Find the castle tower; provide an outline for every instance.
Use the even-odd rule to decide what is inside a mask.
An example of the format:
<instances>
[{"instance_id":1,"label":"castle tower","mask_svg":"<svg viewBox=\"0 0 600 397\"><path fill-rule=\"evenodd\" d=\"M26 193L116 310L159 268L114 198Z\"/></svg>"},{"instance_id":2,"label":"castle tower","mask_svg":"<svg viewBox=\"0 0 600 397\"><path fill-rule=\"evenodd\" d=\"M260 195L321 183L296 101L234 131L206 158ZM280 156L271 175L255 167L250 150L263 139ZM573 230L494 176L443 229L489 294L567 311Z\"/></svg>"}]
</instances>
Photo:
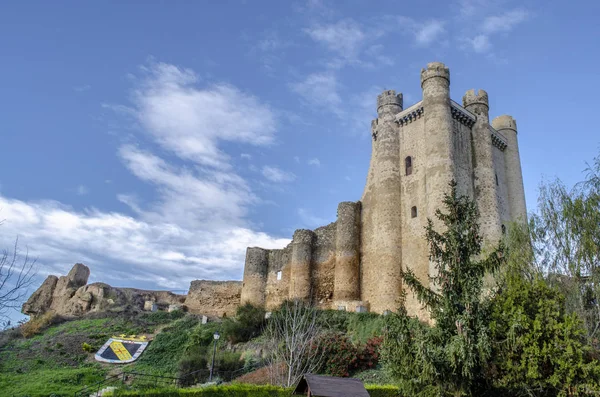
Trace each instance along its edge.
<instances>
[{"instance_id":1,"label":"castle tower","mask_svg":"<svg viewBox=\"0 0 600 397\"><path fill-rule=\"evenodd\" d=\"M310 230L300 229L295 231L292 241L291 270L291 274L289 290L289 298L292 299L310 300L311 288L311 272L312 250L314 236L314 232Z\"/></svg>"},{"instance_id":2,"label":"castle tower","mask_svg":"<svg viewBox=\"0 0 600 397\"><path fill-rule=\"evenodd\" d=\"M451 110L450 94L449 90L450 82L450 71L443 63L434 62L428 64L426 69L421 70L421 85L423 94L424 122L424 142L425 192L426 204L425 213L418 216L432 219L434 225L439 226L439 222L434 213L442 204L444 193L449 192L449 182L455 178L455 161L453 147L453 120ZM433 275L435 271L433 264L429 262L429 274Z\"/></svg>"},{"instance_id":3,"label":"castle tower","mask_svg":"<svg viewBox=\"0 0 600 397\"><path fill-rule=\"evenodd\" d=\"M507 147L504 152L506 169L506 181L508 193L509 210L511 220L525 222L527 221L527 214L524 189L518 142L516 120L508 115L503 115L495 118L492 122L492 126L507 138Z\"/></svg>"},{"instance_id":4,"label":"castle tower","mask_svg":"<svg viewBox=\"0 0 600 397\"><path fill-rule=\"evenodd\" d=\"M243 284L241 294L241 304L249 303L262 308L265 304L265 291L267 282L268 262L268 258L269 250L256 247L247 247L243 279Z\"/></svg>"},{"instance_id":5,"label":"castle tower","mask_svg":"<svg viewBox=\"0 0 600 397\"><path fill-rule=\"evenodd\" d=\"M356 301L360 300L360 269L359 265L360 257L360 202L343 202L338 205L336 232L336 259L334 277L334 297L335 301Z\"/></svg>"},{"instance_id":6,"label":"castle tower","mask_svg":"<svg viewBox=\"0 0 600 397\"><path fill-rule=\"evenodd\" d=\"M371 311L382 312L386 310L394 310L400 305L401 279L401 210L400 167L400 149L399 128L395 121L395 116L403 109L402 94L397 94L391 89L379 95L377 99L377 108L378 118L372 121L372 153L366 186L362 197L361 228L361 242L362 246L361 261L361 288L362 300L369 302Z\"/></svg>"},{"instance_id":7,"label":"castle tower","mask_svg":"<svg viewBox=\"0 0 600 397\"><path fill-rule=\"evenodd\" d=\"M474 196L480 212L480 227L484 240L484 244L497 244L502 235L502 225L497 194L497 183L498 177L495 169L492 140L489 125L489 105L487 92L483 90L476 91L468 90L463 97L463 104L464 108L476 115L476 121L472 128L472 137L474 156L474 166L473 170L474 180Z\"/></svg>"}]
</instances>

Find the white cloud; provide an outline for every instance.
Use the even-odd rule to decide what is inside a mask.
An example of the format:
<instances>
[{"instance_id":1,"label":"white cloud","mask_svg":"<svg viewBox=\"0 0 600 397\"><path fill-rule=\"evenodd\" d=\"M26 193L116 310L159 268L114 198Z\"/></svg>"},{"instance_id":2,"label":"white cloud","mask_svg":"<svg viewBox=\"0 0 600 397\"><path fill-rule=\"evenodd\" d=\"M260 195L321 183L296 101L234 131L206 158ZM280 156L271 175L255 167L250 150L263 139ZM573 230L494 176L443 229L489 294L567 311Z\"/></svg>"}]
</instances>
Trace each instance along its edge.
<instances>
[{"instance_id":1,"label":"white cloud","mask_svg":"<svg viewBox=\"0 0 600 397\"><path fill-rule=\"evenodd\" d=\"M133 96L135 115L142 127L161 145L183 159L190 160L203 165L218 167L227 166L228 156L218 148L219 141L232 141L254 145L264 145L272 143L276 126L275 117L270 107L262 103L255 97L227 84L216 84L200 88L196 85L200 80L193 71L162 63L154 63L143 69L144 77Z\"/></svg>"},{"instance_id":2,"label":"white cloud","mask_svg":"<svg viewBox=\"0 0 600 397\"><path fill-rule=\"evenodd\" d=\"M491 44L488 36L483 34L477 36L472 39L467 39L467 41L475 52L479 53L483 53L488 52L491 48Z\"/></svg>"},{"instance_id":3,"label":"white cloud","mask_svg":"<svg viewBox=\"0 0 600 397\"><path fill-rule=\"evenodd\" d=\"M462 40L468 45L466 47L478 53L490 53L492 46L491 37L496 34L501 33L509 33L514 27L523 22L529 17L529 13L523 9L515 9L504 13L486 17L483 22L480 29L480 33L471 38L466 38Z\"/></svg>"},{"instance_id":4,"label":"white cloud","mask_svg":"<svg viewBox=\"0 0 600 397\"><path fill-rule=\"evenodd\" d=\"M300 161L300 160L299 156L294 156L293 158L296 163L299 163Z\"/></svg>"},{"instance_id":5,"label":"white cloud","mask_svg":"<svg viewBox=\"0 0 600 397\"><path fill-rule=\"evenodd\" d=\"M318 107L324 107L340 117L343 117L345 113L342 109L342 101L339 92L339 86L337 77L334 73L330 72L316 73L308 75L304 81L292 84L291 89L312 105Z\"/></svg>"},{"instance_id":6,"label":"white cloud","mask_svg":"<svg viewBox=\"0 0 600 397\"><path fill-rule=\"evenodd\" d=\"M321 164L319 159L317 158L312 158L307 161L307 164L310 165L319 167Z\"/></svg>"},{"instance_id":7,"label":"white cloud","mask_svg":"<svg viewBox=\"0 0 600 397\"><path fill-rule=\"evenodd\" d=\"M441 36L445 31L444 22L437 20L430 20L417 27L414 33L415 35L415 40L418 45L425 46L429 46Z\"/></svg>"},{"instance_id":8,"label":"white cloud","mask_svg":"<svg viewBox=\"0 0 600 397\"><path fill-rule=\"evenodd\" d=\"M0 247L7 246L19 235L21 244L30 248L30 253L40 259L41 273L65 274L75 261L91 265L92 281L99 280L118 286L186 289L192 279L241 279L246 247L280 248L290 242L252 229L247 216L250 207L262 203L244 179L235 173L228 155L219 147L220 141L233 141L239 144L266 145L272 141L275 133L275 116L269 107L256 98L229 85L214 85L203 88L197 87L198 78L192 71L161 63L144 67L144 78L134 81L130 104L104 106L117 111L125 128L129 128L130 122L124 118L134 116L140 128L160 146L180 157L178 162L169 162L139 145L127 144L119 147L118 154L126 169L153 189L152 193L139 194L135 191L119 192L117 199L132 211L110 212L92 208L79 211L55 201L23 201L0 196L0 206L5 223L1 226ZM282 173L284 179L294 174Z\"/></svg>"},{"instance_id":9,"label":"white cloud","mask_svg":"<svg viewBox=\"0 0 600 397\"><path fill-rule=\"evenodd\" d=\"M366 38L366 36L359 24L351 19L346 19L333 24L316 26L303 30L314 40L321 43L331 50L345 58L352 59L357 56Z\"/></svg>"},{"instance_id":10,"label":"white cloud","mask_svg":"<svg viewBox=\"0 0 600 397\"><path fill-rule=\"evenodd\" d=\"M388 17L385 19L395 18L401 30L408 34L412 35L417 46L426 47L432 45L437 40L441 38L446 31L445 25L446 25L445 21L434 19L428 20L423 22L415 20L411 18L403 16L396 17Z\"/></svg>"},{"instance_id":11,"label":"white cloud","mask_svg":"<svg viewBox=\"0 0 600 397\"><path fill-rule=\"evenodd\" d=\"M75 190L75 192L76 194L81 196L89 194L90 190L89 188L84 185L79 185Z\"/></svg>"},{"instance_id":12,"label":"white cloud","mask_svg":"<svg viewBox=\"0 0 600 397\"><path fill-rule=\"evenodd\" d=\"M243 153L239 156L243 159L249 160L253 157L251 155L246 153Z\"/></svg>"},{"instance_id":13,"label":"white cloud","mask_svg":"<svg viewBox=\"0 0 600 397\"><path fill-rule=\"evenodd\" d=\"M528 12L523 9L515 9L500 15L492 16L485 18L482 29L484 33L491 34L499 32L508 32L512 30L515 26L525 21L528 17Z\"/></svg>"},{"instance_id":14,"label":"white cloud","mask_svg":"<svg viewBox=\"0 0 600 397\"><path fill-rule=\"evenodd\" d=\"M284 171L277 167L273 166L264 166L262 169L262 173L265 178L272 182L280 183L285 182L290 182L296 180L296 175L290 172Z\"/></svg>"}]
</instances>

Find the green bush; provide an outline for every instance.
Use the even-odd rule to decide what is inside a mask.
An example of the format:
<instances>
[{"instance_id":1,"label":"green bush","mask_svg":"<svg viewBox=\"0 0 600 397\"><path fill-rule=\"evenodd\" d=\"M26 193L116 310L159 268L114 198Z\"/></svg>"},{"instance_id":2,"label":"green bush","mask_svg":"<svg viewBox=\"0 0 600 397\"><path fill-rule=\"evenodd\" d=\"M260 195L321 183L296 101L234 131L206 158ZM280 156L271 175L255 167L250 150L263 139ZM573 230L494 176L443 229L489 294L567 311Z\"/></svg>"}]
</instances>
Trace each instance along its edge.
<instances>
[{"instance_id":1,"label":"green bush","mask_svg":"<svg viewBox=\"0 0 600 397\"><path fill-rule=\"evenodd\" d=\"M222 329L224 335L228 341L234 344L242 342L246 342L260 334L265 324L265 310L262 308L256 307L248 303L237 308L235 319L226 319L223 323Z\"/></svg>"},{"instance_id":2,"label":"green bush","mask_svg":"<svg viewBox=\"0 0 600 397\"><path fill-rule=\"evenodd\" d=\"M182 357L179 362L179 372L178 376L184 381L186 385L191 385L202 382L205 371L199 372L192 374L194 372L208 369L208 361L206 357L206 351L199 351L192 354L188 354Z\"/></svg>"},{"instance_id":3,"label":"green bush","mask_svg":"<svg viewBox=\"0 0 600 397\"><path fill-rule=\"evenodd\" d=\"M92 353L95 350L94 347L89 344L84 342L82 345L83 352L84 351L88 353Z\"/></svg>"},{"instance_id":4,"label":"green bush","mask_svg":"<svg viewBox=\"0 0 600 397\"><path fill-rule=\"evenodd\" d=\"M177 397L181 396L192 397L281 397L289 397L292 390L273 386L264 386L241 384L231 384L233 385L213 386L203 388L185 389L154 389L141 392L137 391L117 391L112 395L122 397L135 397L139 396L150 397ZM399 397L398 387L387 385L367 385L366 388L371 397Z\"/></svg>"},{"instance_id":5,"label":"green bush","mask_svg":"<svg viewBox=\"0 0 600 397\"><path fill-rule=\"evenodd\" d=\"M366 385L366 389L371 397L399 397L400 395L398 387L389 385Z\"/></svg>"},{"instance_id":6,"label":"green bush","mask_svg":"<svg viewBox=\"0 0 600 397\"><path fill-rule=\"evenodd\" d=\"M193 397L284 397L289 397L291 393L291 389L286 389L274 386L263 386L240 384L232 384L234 385L212 386L202 388L184 389L161 389L147 390L142 392L132 391L118 391L113 394L115 396L132 397L136 396L151 397L176 397L180 396ZM386 395L379 395L385 397Z\"/></svg>"},{"instance_id":7,"label":"green bush","mask_svg":"<svg viewBox=\"0 0 600 397\"><path fill-rule=\"evenodd\" d=\"M215 366L219 372L231 372L236 371L244 367L244 362L241 358L241 354L239 353L227 352L223 352L217 355L217 361Z\"/></svg>"}]
</instances>

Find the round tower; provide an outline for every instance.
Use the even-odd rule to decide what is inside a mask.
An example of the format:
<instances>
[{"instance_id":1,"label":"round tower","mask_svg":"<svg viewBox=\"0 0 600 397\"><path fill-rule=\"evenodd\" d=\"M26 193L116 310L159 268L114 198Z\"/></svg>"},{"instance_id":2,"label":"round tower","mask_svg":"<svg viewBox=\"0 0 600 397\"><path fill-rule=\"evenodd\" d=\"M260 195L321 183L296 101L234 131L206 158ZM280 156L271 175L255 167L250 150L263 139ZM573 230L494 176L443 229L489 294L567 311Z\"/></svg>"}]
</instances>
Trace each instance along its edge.
<instances>
[{"instance_id":1,"label":"round tower","mask_svg":"<svg viewBox=\"0 0 600 397\"><path fill-rule=\"evenodd\" d=\"M400 146L399 127L395 120L395 116L402 111L403 95L392 90L386 90L377 97L377 108L378 118L372 122L372 152L370 166L366 184L362 199L361 228L361 242L362 246L361 291L363 301L368 301L371 311L380 312L387 310L394 310L398 307L401 289L401 223Z\"/></svg>"},{"instance_id":2,"label":"round tower","mask_svg":"<svg viewBox=\"0 0 600 397\"><path fill-rule=\"evenodd\" d=\"M503 115L495 118L492 122L492 126L503 135L507 140L507 146L504 152L505 160L507 186L510 216L513 221L527 222L527 213L522 173L518 143L516 119L508 115Z\"/></svg>"},{"instance_id":3,"label":"round tower","mask_svg":"<svg viewBox=\"0 0 600 397\"><path fill-rule=\"evenodd\" d=\"M439 222L435 215L435 211L443 206L443 194L449 192L450 188L449 184L451 180L456 179L454 172L455 168L453 146L453 123L449 90L450 82L450 71L442 62L428 63L427 68L421 70L421 85L423 94L424 122L425 186L425 197L426 207L421 215L421 211L417 208L418 217L431 218L435 226L439 227ZM429 276L434 276L435 270L432 263L429 263L428 253L424 253L423 262L415 265L407 264L413 267L422 265L423 269L414 269L416 274L420 276L421 281L425 284L429 283L424 270L428 269Z\"/></svg>"},{"instance_id":4,"label":"round tower","mask_svg":"<svg viewBox=\"0 0 600 397\"><path fill-rule=\"evenodd\" d=\"M311 272L312 250L314 236L314 232L310 230L300 229L295 231L292 241L291 272L289 290L289 299L299 299L309 301L311 296Z\"/></svg>"},{"instance_id":5,"label":"round tower","mask_svg":"<svg viewBox=\"0 0 600 397\"><path fill-rule=\"evenodd\" d=\"M268 258L269 250L256 247L247 247L241 295L241 304L249 303L258 307L264 307L265 303L265 294L268 272Z\"/></svg>"},{"instance_id":6,"label":"round tower","mask_svg":"<svg viewBox=\"0 0 600 397\"><path fill-rule=\"evenodd\" d=\"M489 127L489 104L487 92L481 89L477 92L471 88L463 97L463 104L464 108L476 115L476 121L472 128L472 140L474 156L474 178L475 198L480 214L480 225L485 244L496 244L502 237L502 223L497 194L497 181L493 155L493 149L491 134Z\"/></svg>"},{"instance_id":7,"label":"round tower","mask_svg":"<svg viewBox=\"0 0 600 397\"><path fill-rule=\"evenodd\" d=\"M336 260L334 276L334 300L339 301L347 301L360 300L360 287L359 283L360 279L359 269L360 239L360 202L343 202L338 205L336 228Z\"/></svg>"}]
</instances>

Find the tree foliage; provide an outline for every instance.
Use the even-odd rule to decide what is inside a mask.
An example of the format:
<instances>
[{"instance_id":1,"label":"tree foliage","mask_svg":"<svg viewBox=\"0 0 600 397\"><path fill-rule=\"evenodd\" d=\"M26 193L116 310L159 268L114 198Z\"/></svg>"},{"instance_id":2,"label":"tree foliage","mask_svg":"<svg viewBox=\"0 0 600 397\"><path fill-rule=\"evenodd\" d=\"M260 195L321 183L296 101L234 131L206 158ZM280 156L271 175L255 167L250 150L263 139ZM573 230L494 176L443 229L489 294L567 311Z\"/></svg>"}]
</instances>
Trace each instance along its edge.
<instances>
[{"instance_id":1,"label":"tree foliage","mask_svg":"<svg viewBox=\"0 0 600 397\"><path fill-rule=\"evenodd\" d=\"M507 261L498 279L498 290L491 302L491 336L494 341L493 347L492 362L488 369L488 377L493 380L495 386L503 391L505 395L524 396L562 396L587 395L598 391L599 367L593 359L591 347L586 344L586 330L576 313L568 313L565 309L564 297L560 291L547 283L540 271L534 267L534 252L529 240L528 226L515 224L509 228Z\"/></svg>"},{"instance_id":2,"label":"tree foliage","mask_svg":"<svg viewBox=\"0 0 600 397\"><path fill-rule=\"evenodd\" d=\"M567 311L576 313L583 319L589 340L597 342L600 331L600 155L588 167L585 180L568 189L559 179L541 185L538 203L539 213L533 216L532 233L533 242L538 251L539 261L545 271L554 275L553 281L566 296Z\"/></svg>"},{"instance_id":3,"label":"tree foliage","mask_svg":"<svg viewBox=\"0 0 600 397\"><path fill-rule=\"evenodd\" d=\"M410 269L403 273L404 283L415 292L419 300L429 311L434 325L430 327L407 317L404 311L390 317L387 336L384 343L382 356L393 375L400 380L405 393L471 395L484 384L484 367L491 356L492 347L489 332L489 316L483 292L484 278L487 272L494 271L503 261L503 249L502 244L485 258L480 258L482 243L478 222L478 211L474 202L464 196L457 196L457 184L453 181L450 185L450 194L445 194L443 202L445 213L438 209L436 215L444 231L435 231L433 220L427 219L426 236L430 249L430 260L435 264L435 273L430 279L437 287L437 292L422 283Z\"/></svg>"}]
</instances>

